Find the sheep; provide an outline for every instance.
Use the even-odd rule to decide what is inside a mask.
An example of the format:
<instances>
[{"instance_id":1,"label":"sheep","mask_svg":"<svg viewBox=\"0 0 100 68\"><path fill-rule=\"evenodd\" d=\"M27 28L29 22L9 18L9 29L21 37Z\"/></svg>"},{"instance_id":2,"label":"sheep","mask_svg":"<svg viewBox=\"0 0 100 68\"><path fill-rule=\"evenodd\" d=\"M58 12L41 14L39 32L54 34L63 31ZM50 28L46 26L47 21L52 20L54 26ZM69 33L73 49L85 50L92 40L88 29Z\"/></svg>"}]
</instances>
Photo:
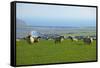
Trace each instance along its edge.
<instances>
[{"instance_id":1,"label":"sheep","mask_svg":"<svg viewBox=\"0 0 100 68\"><path fill-rule=\"evenodd\" d=\"M89 37L84 38L83 41L85 44L91 44L93 42L93 38L92 38L88 36Z\"/></svg>"},{"instance_id":2,"label":"sheep","mask_svg":"<svg viewBox=\"0 0 100 68\"><path fill-rule=\"evenodd\" d=\"M64 36L59 36L54 39L55 41L55 43L60 43L64 40Z\"/></svg>"},{"instance_id":3,"label":"sheep","mask_svg":"<svg viewBox=\"0 0 100 68\"><path fill-rule=\"evenodd\" d=\"M35 39L31 36L29 38L29 42L32 43L34 43Z\"/></svg>"},{"instance_id":4,"label":"sheep","mask_svg":"<svg viewBox=\"0 0 100 68\"><path fill-rule=\"evenodd\" d=\"M73 41L78 41L78 39L77 38L73 38L72 42Z\"/></svg>"},{"instance_id":5,"label":"sheep","mask_svg":"<svg viewBox=\"0 0 100 68\"><path fill-rule=\"evenodd\" d=\"M30 44L39 42L39 38L41 37L33 37L30 35L26 37L26 39Z\"/></svg>"},{"instance_id":6,"label":"sheep","mask_svg":"<svg viewBox=\"0 0 100 68\"><path fill-rule=\"evenodd\" d=\"M78 41L78 39L74 37L70 36L67 38L72 40L70 41Z\"/></svg>"}]
</instances>

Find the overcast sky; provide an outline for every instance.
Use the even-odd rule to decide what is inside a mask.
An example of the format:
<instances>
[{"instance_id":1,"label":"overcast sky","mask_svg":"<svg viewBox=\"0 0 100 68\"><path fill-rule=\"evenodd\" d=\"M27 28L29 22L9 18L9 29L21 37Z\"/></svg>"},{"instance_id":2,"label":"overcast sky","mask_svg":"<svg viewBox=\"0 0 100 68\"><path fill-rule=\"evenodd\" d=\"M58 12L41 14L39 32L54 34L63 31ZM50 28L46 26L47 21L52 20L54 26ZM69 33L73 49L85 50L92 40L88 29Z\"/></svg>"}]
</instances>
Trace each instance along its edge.
<instances>
[{"instance_id":1,"label":"overcast sky","mask_svg":"<svg viewBox=\"0 0 100 68\"><path fill-rule=\"evenodd\" d=\"M16 4L17 6L16 5L17 10L16 8L17 14L17 18L23 20L25 23L26 21L26 24L34 26L96 26L96 8L92 7L84 7L70 6L66 6L50 5L36 4L22 3L18 3Z\"/></svg>"}]
</instances>

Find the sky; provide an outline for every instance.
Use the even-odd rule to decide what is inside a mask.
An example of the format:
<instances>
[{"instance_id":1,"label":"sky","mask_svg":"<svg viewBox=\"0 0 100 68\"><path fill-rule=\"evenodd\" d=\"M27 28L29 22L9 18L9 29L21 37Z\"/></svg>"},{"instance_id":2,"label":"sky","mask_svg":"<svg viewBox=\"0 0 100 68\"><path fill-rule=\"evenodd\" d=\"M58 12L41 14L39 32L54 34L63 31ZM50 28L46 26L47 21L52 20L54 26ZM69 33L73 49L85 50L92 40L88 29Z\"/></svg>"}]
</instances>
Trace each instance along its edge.
<instances>
[{"instance_id":1,"label":"sky","mask_svg":"<svg viewBox=\"0 0 100 68\"><path fill-rule=\"evenodd\" d=\"M82 26L96 26L96 8L94 7L85 7L69 6L65 6L53 5L37 4L21 3L17 3L16 6L16 14L17 18L22 20L27 24L33 26L73 26L77 27Z\"/></svg>"}]
</instances>

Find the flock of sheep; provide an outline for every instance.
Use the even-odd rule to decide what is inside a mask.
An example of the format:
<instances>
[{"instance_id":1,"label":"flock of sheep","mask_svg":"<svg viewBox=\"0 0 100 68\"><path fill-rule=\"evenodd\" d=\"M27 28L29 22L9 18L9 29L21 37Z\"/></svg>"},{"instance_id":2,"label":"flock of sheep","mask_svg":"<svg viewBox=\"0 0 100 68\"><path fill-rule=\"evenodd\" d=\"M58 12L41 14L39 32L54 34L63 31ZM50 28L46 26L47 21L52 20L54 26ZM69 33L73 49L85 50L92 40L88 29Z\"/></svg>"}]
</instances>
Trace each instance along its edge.
<instances>
[{"instance_id":1,"label":"flock of sheep","mask_svg":"<svg viewBox=\"0 0 100 68\"><path fill-rule=\"evenodd\" d=\"M38 43L41 37L40 36L36 37L32 37L32 35L29 35L23 39L27 40L30 44L37 43ZM89 45L93 42L94 39L92 37L88 36L85 37L80 40L84 40L82 41L86 44L90 44ZM65 39L64 36L58 36L52 39L52 41L53 39L55 44L60 43ZM73 43L73 41L77 41L75 42L79 41L79 39L72 36L68 36L67 39L70 39ZM49 40L49 39L48 38L48 40Z\"/></svg>"}]
</instances>

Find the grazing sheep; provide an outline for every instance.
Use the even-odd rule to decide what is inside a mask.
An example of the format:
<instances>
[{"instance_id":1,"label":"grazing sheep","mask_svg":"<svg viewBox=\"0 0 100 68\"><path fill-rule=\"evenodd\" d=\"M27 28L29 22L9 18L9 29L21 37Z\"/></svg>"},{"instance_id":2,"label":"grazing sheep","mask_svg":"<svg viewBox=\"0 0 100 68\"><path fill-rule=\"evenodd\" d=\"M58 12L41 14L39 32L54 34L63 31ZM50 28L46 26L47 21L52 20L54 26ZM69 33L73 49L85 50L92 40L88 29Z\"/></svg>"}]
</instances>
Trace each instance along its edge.
<instances>
[{"instance_id":1,"label":"grazing sheep","mask_svg":"<svg viewBox=\"0 0 100 68\"><path fill-rule=\"evenodd\" d=\"M73 38L72 42L73 41L78 41L78 39L77 38Z\"/></svg>"},{"instance_id":2,"label":"grazing sheep","mask_svg":"<svg viewBox=\"0 0 100 68\"><path fill-rule=\"evenodd\" d=\"M72 40L70 41L78 41L78 39L74 37L70 36L67 38Z\"/></svg>"},{"instance_id":3,"label":"grazing sheep","mask_svg":"<svg viewBox=\"0 0 100 68\"><path fill-rule=\"evenodd\" d=\"M39 38L40 38L42 37L38 37L34 38L34 43L35 43L39 42Z\"/></svg>"},{"instance_id":4,"label":"grazing sheep","mask_svg":"<svg viewBox=\"0 0 100 68\"><path fill-rule=\"evenodd\" d=\"M55 43L60 43L64 40L64 36L59 36L54 39L55 41Z\"/></svg>"},{"instance_id":5,"label":"grazing sheep","mask_svg":"<svg viewBox=\"0 0 100 68\"><path fill-rule=\"evenodd\" d=\"M91 44L93 42L93 38L90 38L89 36L83 39L83 40L85 44Z\"/></svg>"},{"instance_id":6,"label":"grazing sheep","mask_svg":"<svg viewBox=\"0 0 100 68\"><path fill-rule=\"evenodd\" d=\"M26 39L30 44L39 42L39 38L41 37L33 37L30 35L26 37Z\"/></svg>"},{"instance_id":7,"label":"grazing sheep","mask_svg":"<svg viewBox=\"0 0 100 68\"><path fill-rule=\"evenodd\" d=\"M31 36L29 38L29 42L32 43L34 43L35 39Z\"/></svg>"},{"instance_id":8,"label":"grazing sheep","mask_svg":"<svg viewBox=\"0 0 100 68\"><path fill-rule=\"evenodd\" d=\"M96 40L96 36L94 35L95 36L89 36L94 39L92 40Z\"/></svg>"}]
</instances>

